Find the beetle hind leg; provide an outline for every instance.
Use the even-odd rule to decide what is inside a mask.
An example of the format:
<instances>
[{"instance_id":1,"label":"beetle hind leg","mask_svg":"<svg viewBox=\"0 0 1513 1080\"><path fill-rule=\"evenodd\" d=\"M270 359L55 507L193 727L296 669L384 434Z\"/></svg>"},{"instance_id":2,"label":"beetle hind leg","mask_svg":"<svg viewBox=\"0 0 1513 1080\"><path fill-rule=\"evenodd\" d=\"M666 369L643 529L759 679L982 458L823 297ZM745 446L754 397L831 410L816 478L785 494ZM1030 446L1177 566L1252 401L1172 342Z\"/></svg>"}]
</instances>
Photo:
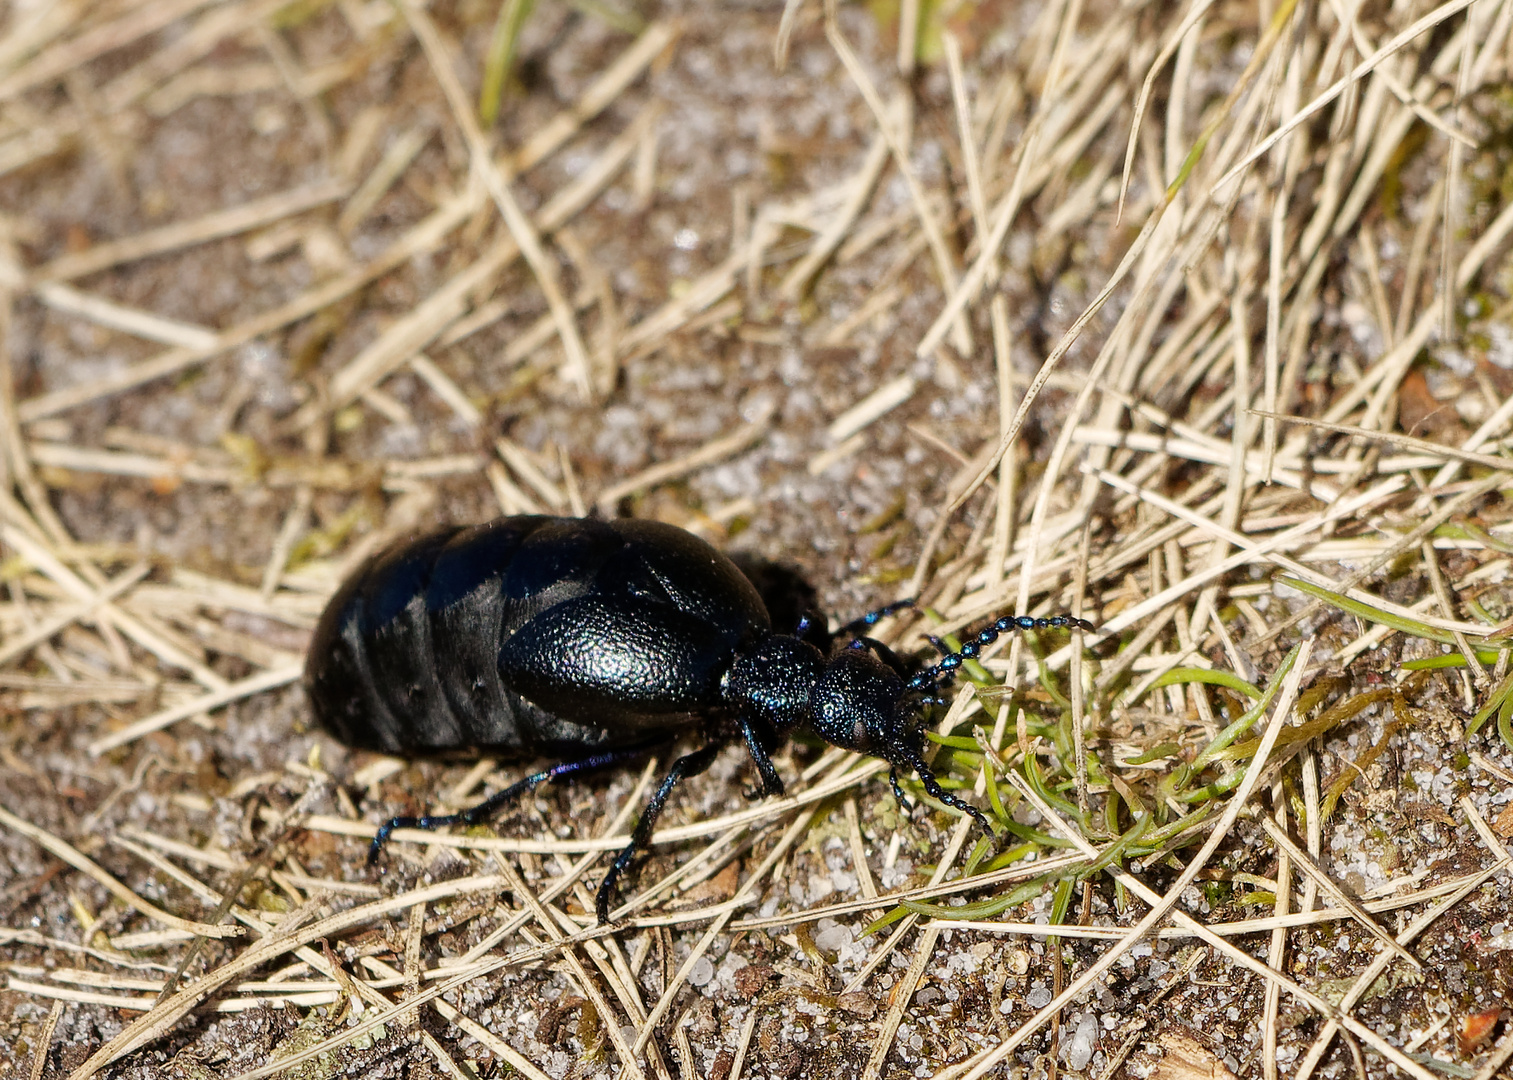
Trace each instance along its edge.
<instances>
[{"instance_id":1,"label":"beetle hind leg","mask_svg":"<svg viewBox=\"0 0 1513 1080\"><path fill-rule=\"evenodd\" d=\"M628 845L620 851L606 872L596 896L596 912L599 924L603 925L609 922L610 903L614 895L617 880L639 851L648 848L654 828L666 801L677 784L683 779L701 774L709 768L727 741L722 739L708 743L702 748L677 759L645 807Z\"/></svg>"},{"instance_id":2,"label":"beetle hind leg","mask_svg":"<svg viewBox=\"0 0 1513 1080\"><path fill-rule=\"evenodd\" d=\"M394 830L402 828L433 830L455 825L469 826L483 823L506 805L545 782L621 763L644 753L653 747L647 745L606 752L576 761L564 762L530 775L503 789L476 805L454 814L412 817L397 816L380 826L370 846L367 862L370 867L377 863L381 850Z\"/></svg>"}]
</instances>

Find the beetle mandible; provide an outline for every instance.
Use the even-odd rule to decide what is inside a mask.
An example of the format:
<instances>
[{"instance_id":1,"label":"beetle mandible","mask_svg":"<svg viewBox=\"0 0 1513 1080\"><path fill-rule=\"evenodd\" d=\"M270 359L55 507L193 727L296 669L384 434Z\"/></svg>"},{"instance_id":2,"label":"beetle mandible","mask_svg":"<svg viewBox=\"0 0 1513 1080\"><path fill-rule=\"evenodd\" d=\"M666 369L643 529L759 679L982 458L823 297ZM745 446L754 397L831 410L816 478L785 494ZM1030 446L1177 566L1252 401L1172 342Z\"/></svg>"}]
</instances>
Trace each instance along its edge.
<instances>
[{"instance_id":1,"label":"beetle mandible","mask_svg":"<svg viewBox=\"0 0 1513 1080\"><path fill-rule=\"evenodd\" d=\"M785 790L769 755L796 730L808 730L830 744L886 759L893 790L904 806L898 770L917 773L927 794L989 826L981 811L942 788L924 759L921 713L964 662L1011 629L1094 626L1075 617L1003 616L952 653L936 640L942 659L915 671L864 630L912 602L903 600L844 626L835 640L806 615L792 633L775 632L762 594L731 560L683 529L653 521L517 516L406 538L371 557L338 590L319 619L306 664L306 686L316 717L342 740L360 747L401 755L465 751L517 758L558 757L562 763L528 776L467 811L451 815L394 818L380 828L370 850L371 863L394 828L476 824L539 783L627 761L691 728L702 728L704 746L675 760L602 880L595 903L600 924L607 922L616 881L648 840L668 796L681 780L707 770L722 747L739 737L750 753L766 796Z\"/></svg>"}]
</instances>

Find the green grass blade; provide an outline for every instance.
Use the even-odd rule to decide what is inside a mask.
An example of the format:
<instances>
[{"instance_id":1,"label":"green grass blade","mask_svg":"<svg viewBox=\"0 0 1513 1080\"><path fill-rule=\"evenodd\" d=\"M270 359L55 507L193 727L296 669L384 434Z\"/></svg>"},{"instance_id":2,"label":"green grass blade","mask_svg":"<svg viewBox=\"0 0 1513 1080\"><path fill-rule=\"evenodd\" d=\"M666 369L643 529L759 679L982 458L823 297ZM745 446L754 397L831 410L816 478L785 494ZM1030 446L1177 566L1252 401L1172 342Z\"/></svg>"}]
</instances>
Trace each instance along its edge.
<instances>
[{"instance_id":1,"label":"green grass blade","mask_svg":"<svg viewBox=\"0 0 1513 1080\"><path fill-rule=\"evenodd\" d=\"M1263 692L1251 683L1228 671L1191 667L1181 667L1169 671L1152 683L1150 689L1162 688L1168 686L1196 682L1223 686L1252 698L1260 698Z\"/></svg>"}]
</instances>

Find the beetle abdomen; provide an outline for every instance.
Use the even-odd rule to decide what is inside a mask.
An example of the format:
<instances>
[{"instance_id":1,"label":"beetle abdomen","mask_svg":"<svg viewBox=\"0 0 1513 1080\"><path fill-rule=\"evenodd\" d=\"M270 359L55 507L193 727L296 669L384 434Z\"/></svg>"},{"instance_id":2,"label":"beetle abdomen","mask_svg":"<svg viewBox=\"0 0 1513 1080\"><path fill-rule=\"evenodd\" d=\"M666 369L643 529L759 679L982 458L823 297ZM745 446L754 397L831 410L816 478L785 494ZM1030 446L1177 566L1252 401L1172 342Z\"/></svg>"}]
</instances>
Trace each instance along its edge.
<instances>
[{"instance_id":1,"label":"beetle abdomen","mask_svg":"<svg viewBox=\"0 0 1513 1080\"><path fill-rule=\"evenodd\" d=\"M490 574L472 573L485 565L479 560L449 558L452 543L478 530L451 529L400 541L372 557L337 592L320 619L307 661L306 687L317 718L346 743L396 754L495 746L505 752L531 749L493 667L498 635L487 630L499 622L498 567Z\"/></svg>"},{"instance_id":2,"label":"beetle abdomen","mask_svg":"<svg viewBox=\"0 0 1513 1080\"><path fill-rule=\"evenodd\" d=\"M753 586L729 560L686 532L658 523L512 516L471 528L453 529L407 539L373 556L338 592L321 617L309 655L305 682L317 717L345 742L393 753L481 750L518 756L552 752L575 756L636 744L687 723L720 705L719 686L736 650L771 632L765 607Z\"/></svg>"},{"instance_id":3,"label":"beetle abdomen","mask_svg":"<svg viewBox=\"0 0 1513 1080\"><path fill-rule=\"evenodd\" d=\"M502 576L527 538L549 519L513 516L459 531L438 551L426 590L426 604L431 631L431 648L438 679L457 727L449 739L438 732L430 748L487 747L507 753L536 751L537 710L522 700L500 680L497 659L505 608L500 589Z\"/></svg>"}]
</instances>

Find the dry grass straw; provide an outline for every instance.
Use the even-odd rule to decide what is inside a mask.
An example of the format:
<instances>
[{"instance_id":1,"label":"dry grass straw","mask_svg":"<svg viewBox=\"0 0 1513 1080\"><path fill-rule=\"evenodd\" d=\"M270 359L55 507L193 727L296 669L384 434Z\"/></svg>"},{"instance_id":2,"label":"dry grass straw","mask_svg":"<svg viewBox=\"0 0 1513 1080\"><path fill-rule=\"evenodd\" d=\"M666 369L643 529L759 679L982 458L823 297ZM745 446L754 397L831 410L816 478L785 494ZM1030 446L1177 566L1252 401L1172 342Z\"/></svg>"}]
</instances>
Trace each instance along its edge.
<instances>
[{"instance_id":1,"label":"dry grass straw","mask_svg":"<svg viewBox=\"0 0 1513 1080\"><path fill-rule=\"evenodd\" d=\"M712 838L692 859L624 904L619 928L596 928L577 910L597 854L620 847L651 770L600 835L544 840L397 832L392 839L466 857L470 874L387 898L281 864L268 875L295 904L276 919L231 905L240 927L205 925L152 904L62 837L0 809L0 822L102 884L155 928L76 944L6 929L4 939L86 957L107 970L12 966L11 990L143 1012L71 1075L79 1080L168 1033L208 999L227 1012L281 1000L305 1009L361 998L362 1020L243 1079L284 1071L429 1007L527 1076L543 1072L441 996L498 970L553 960L594 1007L626 1076L671 1076L659 1035L670 1039L684 1076L695 1066L680 1000L686 975L722 937L874 911L1096 866L1148 906L1128 927L1062 926L1059 936L1113 941L1033 1018L938 1075L979 1078L1011 1057L1143 939L1193 937L1265 981L1268 1062L1284 994L1326 1021L1298 1075L1309 1076L1342 1030L1411 1076L1433 1075L1353 1014L1367 987L1431 925L1510 860L1471 800L1461 806L1492 860L1470 877L1376 902L1351 899L1321 868L1319 761L1308 746L1288 745L1302 782L1306 846L1291 840L1279 765L1266 769L1306 677L1310 635L1233 792L1164 894L1104 855L1113 838L1088 834L1089 806L1115 789L1136 807L1135 771L1093 790L1083 744L1144 716L1219 730L1216 703L1198 683L1165 685L1166 673L1228 664L1248 682L1277 657L1267 644L1323 606L1261 612L1244 576L1280 571L1383 618L1334 651L1345 662L1409 623L1456 645L1473 708L1509 667L1479 659L1492 631L1469 604L1507 562L1506 538L1447 527L1507 483L1513 400L1484 400L1459 446L1393 429L1408 378L1426 346L1463 347L1456 316L1474 283L1505 272L1513 205L1471 228L1462 189L1483 135L1465 103L1509 77L1507 0L1407 4L1399 23L1363 25L1356 5L1189 6L1177 20L1149 5L1044 4L996 82L949 28L935 27L950 93L949 132L961 190L928 187L918 167L914 74L927 5L904 3L896 79L858 56L839 10L790 0L773 30L780 65L798 31L819 28L873 123L853 173L827 189L739 205L729 256L651 313L626 325L614 287L573 232L573 221L629 166L644 195L663 103L650 101L571 183L529 215L511 185L609 110L679 38L677 24L653 22L572 103L503 155L478 125L450 43L419 4L402 3L383 30L419 44L467 160L429 215L374 255L345 262L294 298L223 329L188 324L74 284L93 275L235 237L253 258L351 235L411 169L435 131L411 126L360 172L385 118L377 107L337 138L312 95L362 73L365 57L307 72L268 29L278 4L177 2L119 14L75 4L43 5L0 40L1 173L32 166L87 137L94 117L170 110L205 93L286 92L332 150L331 177L26 267L10 238L0 252L0 350L16 303L32 299L56 317L166 348L116 374L17 402L8 354L0 368L7 601L0 604L0 664L30 663L0 687L136 705L87 745L98 756L299 678L300 659L216 625L237 611L307 631L331 587L378 539L350 544L338 559L292 567L318 492L378 486L393 497L378 535L394 535L427 511L427 485L442 476L484 475L505 512L602 510L762 446L772 427L764 417L681 456L582 493L570 462L499 439L491 453L377 462L259 461L128 432L101 446L54 438L52 419L193 368L339 306L416 256L444 256L445 280L347 361L292 419L290 431L323 432L348 407L410 418L383 383L408 370L470 431L489 417L437 357L511 312L492 289L520 256L548 312L505 351L507 365L557 371L585 399L605 393L620 366L694 330L740 322L759 300L801 301L830 273L887 244L893 266L854 296L849 314L803 328L808 344L844 345L890 314L922 272L942 293L933 323L907 344L941 372L983 353L973 328L986 326L996 360L999 415L994 437L959 462L910 581L953 633L997 612L1097 611L1100 640L1124 638L1127 652L1083 676L1083 640L1033 660L1019 637L987 667L1021 689L1069 668L1078 821L1069 821L1012 768L1005 775L1075 851L966 878L968 821L955 828L927 885L881 895L869 869L854 790L882 767L826 754L796 795L655 834L656 845ZM257 586L122 559L78 545L51 506L48 478L55 470L288 494L287 508ZM1104 234L1111 271L1088 260L1088 301L1043 358L1016 336L1000 281L1014 235L1047 252L1112 214L1136 231ZM1182 893L1269 787L1279 859L1272 916L1204 926L1177 906ZM915 908L876 946L847 993L907 951L863 1076L881 1076L944 933L1045 934L1041 922L927 918ZM761 917L742 913L780 877L826 801L842 796L860 897ZM1286 976L1291 930L1352 918L1384 946L1344 999L1333 1005ZM1381 189L1404 168L1394 156L1413 123L1428 124L1433 185L1420 201L1399 289L1385 288ZM426 905L478 892L502 894L493 930L462 961L424 966ZM864 449L874 424L928 389L912 372L857 395L807 466L816 477ZM223 898L182 865L245 870L237 856L138 831L114 840L143 864L210 903ZM1329 295L1348 295L1365 314L1352 327L1378 343L1337 389L1309 371L1329 343L1318 319ZM403 971L369 957L353 972L310 945L403 913L413 921ZM122 945L176 954L189 936L244 933L249 945L159 1001L168 965L130 959ZM652 1002L615 935L652 935L703 924L688 956ZM1001 797L993 763L1052 760L1004 704L983 732L975 795ZM124 45L158 43L105 86L80 90L40 122L25 97ZM224 86L201 63L226 36L249 32L269 41L270 70ZM650 905L709 878L743 853L756 862L732 897L701 909L662 913ZM1251 47L1221 100L1202 96L1208 43L1229 36ZM1429 587L1411 603L1385 600L1373 575L1402 557L1419 560ZM1065 412L1033 475L1017 448L1053 391ZM528 886L507 855L581 856L544 888ZM305 816L303 829L358 838L373 834L355 814ZM1394 937L1372 914L1443 897ZM761 1011L753 1005L740 1029L731 1077L739 1079ZM314 977L259 981L252 973L293 956ZM209 641L253 672L230 680L205 661ZM946 735L986 703L964 690L941 726ZM874 208L890 172L906 186L906 209ZM1229 942L1250 933L1272 934L1266 963ZM424 1048L449 1076L469 1074L433 1036ZM1453 581L1439 564L1450 549L1480 565ZM577 295L562 283L553 243L580 269ZM312 786L329 780L312 761L279 774ZM978 523L964 543L952 533L969 504ZM600 329L591 346L580 327L594 312ZM152 37L182 19L182 36Z\"/></svg>"}]
</instances>

